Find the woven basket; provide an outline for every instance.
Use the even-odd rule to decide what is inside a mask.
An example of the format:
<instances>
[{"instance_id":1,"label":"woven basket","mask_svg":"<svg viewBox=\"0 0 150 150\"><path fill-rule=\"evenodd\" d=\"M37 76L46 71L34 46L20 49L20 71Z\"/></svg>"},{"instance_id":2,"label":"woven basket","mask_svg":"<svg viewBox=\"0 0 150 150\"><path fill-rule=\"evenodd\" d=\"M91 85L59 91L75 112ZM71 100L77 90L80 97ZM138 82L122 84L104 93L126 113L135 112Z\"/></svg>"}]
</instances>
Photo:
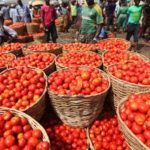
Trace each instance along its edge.
<instances>
[{"instance_id":1,"label":"woven basket","mask_svg":"<svg viewBox=\"0 0 150 150\"><path fill-rule=\"evenodd\" d=\"M108 72L110 71L108 71L110 67L117 65L118 64L114 64L114 65L109 66L106 71L107 71L109 78L110 76L112 87L112 89L111 94L112 92L111 98L114 104L115 108L117 108L118 104L119 104L121 99L126 96L132 93L144 92L150 90L150 85L140 85L128 82L117 78L110 73Z\"/></svg>"},{"instance_id":2,"label":"woven basket","mask_svg":"<svg viewBox=\"0 0 150 150\"><path fill-rule=\"evenodd\" d=\"M107 89L101 93L99 94L92 95L86 96L76 96L60 95L56 94L49 90L48 92L51 100L52 105L54 108L59 117L65 124L76 127L88 127L98 116L101 112L103 108L104 101L110 86L110 82L109 78L106 73L102 72L104 71L98 70L102 73L103 77L109 81L109 85ZM89 68L87 67L81 67L79 68L85 69Z\"/></svg>"},{"instance_id":3,"label":"woven basket","mask_svg":"<svg viewBox=\"0 0 150 150\"><path fill-rule=\"evenodd\" d=\"M126 53L131 53L139 57L140 58L144 59L142 60L148 62L149 60L150 59L145 56L141 54L134 52L130 52L132 51L128 52L130 51L126 51ZM105 63L104 58L105 54L109 52L107 51L105 52L103 52L102 55L103 69L103 70L107 70L107 66L108 67ZM120 61L123 62L127 62L125 61ZM128 61L128 60L127 59L127 61ZM130 61L131 61L131 60L130 59Z\"/></svg>"},{"instance_id":4,"label":"woven basket","mask_svg":"<svg viewBox=\"0 0 150 150\"><path fill-rule=\"evenodd\" d=\"M41 23L41 19L39 18L32 18L32 22L35 23L39 23L40 24Z\"/></svg>"},{"instance_id":5,"label":"woven basket","mask_svg":"<svg viewBox=\"0 0 150 150\"><path fill-rule=\"evenodd\" d=\"M7 52L9 53L12 53L13 54L17 57L18 57L23 55L22 48L17 49L12 51Z\"/></svg>"},{"instance_id":6,"label":"woven basket","mask_svg":"<svg viewBox=\"0 0 150 150\"><path fill-rule=\"evenodd\" d=\"M125 40L126 39L118 38L107 38L110 39L121 39L123 41L127 42L129 45L127 49L126 48L126 52L128 49L129 51L131 47L131 43L130 42ZM101 55L106 51L108 50L106 49L99 48L98 51L99 54ZM105 40L101 40L103 41L107 41L107 39L103 39Z\"/></svg>"},{"instance_id":7,"label":"woven basket","mask_svg":"<svg viewBox=\"0 0 150 150\"><path fill-rule=\"evenodd\" d=\"M55 60L55 58L54 60L45 68L41 70L47 75L49 75L53 72L56 71ZM57 57L53 54L50 54L54 56L54 59L55 57L56 58ZM46 53L45 51L44 53ZM28 55L30 55L29 53ZM36 52L35 51L35 53L36 53ZM43 53L43 52L42 51L42 53ZM32 53L31 52L31 54L32 54ZM32 67L32 66L31 65L31 67Z\"/></svg>"},{"instance_id":8,"label":"woven basket","mask_svg":"<svg viewBox=\"0 0 150 150\"><path fill-rule=\"evenodd\" d=\"M70 67L74 67L72 66L65 66L62 64L58 63L58 59L64 55L66 54L60 54L60 56L59 54L55 60L56 68L58 70L64 69ZM89 51L91 52L75 52L78 53L89 53L94 54L96 53ZM96 67L100 69L102 65L102 62ZM86 65L85 64L85 66L86 66ZM88 67L88 66L87 65L87 67Z\"/></svg>"},{"instance_id":9,"label":"woven basket","mask_svg":"<svg viewBox=\"0 0 150 150\"><path fill-rule=\"evenodd\" d=\"M36 52L43 52L52 53L56 55L56 56L62 53L62 47L59 47L61 48L51 50L39 51L34 50L36 51L32 51L26 48L23 49L23 54L26 55Z\"/></svg>"},{"instance_id":10,"label":"woven basket","mask_svg":"<svg viewBox=\"0 0 150 150\"><path fill-rule=\"evenodd\" d=\"M123 97L125 98L121 99L120 103L118 104L117 111L117 116L120 126L121 129L123 134L124 134L126 140L128 144L132 150L149 150L149 149L146 145L142 143L143 142L139 140L137 136L136 138L136 136L127 126L123 121L120 115L120 109L124 103L126 100L127 102L127 98L129 97Z\"/></svg>"},{"instance_id":11,"label":"woven basket","mask_svg":"<svg viewBox=\"0 0 150 150\"><path fill-rule=\"evenodd\" d=\"M26 118L33 129L40 129L42 133L43 137L42 135L42 141L46 141L50 143L49 137L48 136L45 130L38 122L28 115L20 111L14 109L2 107L0 107L0 115L7 111L9 111L13 113L13 114L17 116Z\"/></svg>"},{"instance_id":12,"label":"woven basket","mask_svg":"<svg viewBox=\"0 0 150 150\"><path fill-rule=\"evenodd\" d=\"M27 31L26 26L20 26L22 27L17 27L13 28L17 33L19 35L24 35L26 32Z\"/></svg>"},{"instance_id":13,"label":"woven basket","mask_svg":"<svg viewBox=\"0 0 150 150\"><path fill-rule=\"evenodd\" d=\"M45 98L47 90L47 77L43 71L42 70L35 68L31 67L27 67L30 68L36 71L40 72L42 71L43 74L45 79L45 88L43 93L37 102L33 104L27 108L23 110L21 111L25 113L26 113L31 116L38 121L41 119L44 113L46 106L45 102ZM1 74L7 71L13 70L17 68L16 66L16 68L12 68L4 71L0 73Z\"/></svg>"},{"instance_id":14,"label":"woven basket","mask_svg":"<svg viewBox=\"0 0 150 150\"><path fill-rule=\"evenodd\" d=\"M27 32L29 34L31 34L39 32L40 26L40 24L34 23L35 24L30 23L28 24L26 24Z\"/></svg>"}]
</instances>

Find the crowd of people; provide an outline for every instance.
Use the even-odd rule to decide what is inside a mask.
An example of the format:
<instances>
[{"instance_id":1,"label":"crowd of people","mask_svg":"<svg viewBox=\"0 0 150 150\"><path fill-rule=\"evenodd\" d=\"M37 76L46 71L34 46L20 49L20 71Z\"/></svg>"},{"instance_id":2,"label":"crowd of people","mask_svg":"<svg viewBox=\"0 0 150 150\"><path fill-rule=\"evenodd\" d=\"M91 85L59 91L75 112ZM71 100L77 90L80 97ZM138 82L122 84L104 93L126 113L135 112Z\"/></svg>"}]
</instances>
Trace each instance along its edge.
<instances>
[{"instance_id":1,"label":"crowd of people","mask_svg":"<svg viewBox=\"0 0 150 150\"><path fill-rule=\"evenodd\" d=\"M17 4L15 5L13 4L9 6L5 5L2 6L0 11L3 16L5 20L11 19L14 22L31 22L33 17L38 14L41 18L44 27L45 35L45 41L49 43L50 39L54 42L56 42L58 37L55 22L56 18L60 16L63 17L63 26L64 32L68 32L70 28L76 28L77 30L76 37L76 41L87 43L95 42L100 39L107 38L108 31L123 33L123 32L127 32L126 37L127 40L130 40L133 35L134 45L137 50L138 46L138 41L139 37L143 37L147 32L150 36L150 20L149 22L150 14L150 0L108 0L100 0L99 3L95 3L94 0L84 0L81 5L75 0L68 1L64 1L61 5L57 5L51 4L49 0L45 0L45 4L42 6L36 6L32 7L32 5L28 7L28 6L24 5L21 0L17 0Z\"/></svg>"}]
</instances>

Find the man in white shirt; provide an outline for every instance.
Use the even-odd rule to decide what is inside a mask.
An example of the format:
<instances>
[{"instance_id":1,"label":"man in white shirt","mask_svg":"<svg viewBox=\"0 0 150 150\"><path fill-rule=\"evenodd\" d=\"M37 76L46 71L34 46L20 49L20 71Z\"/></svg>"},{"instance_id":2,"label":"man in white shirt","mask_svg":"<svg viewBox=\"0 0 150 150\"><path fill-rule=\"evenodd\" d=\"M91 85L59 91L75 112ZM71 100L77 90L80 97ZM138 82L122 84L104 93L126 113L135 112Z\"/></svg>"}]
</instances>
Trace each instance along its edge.
<instances>
[{"instance_id":1,"label":"man in white shirt","mask_svg":"<svg viewBox=\"0 0 150 150\"><path fill-rule=\"evenodd\" d=\"M4 18L2 13L0 13L0 44L2 44L4 42L11 42L15 40L17 36L16 30L15 32L13 29L12 29L4 25Z\"/></svg>"}]
</instances>

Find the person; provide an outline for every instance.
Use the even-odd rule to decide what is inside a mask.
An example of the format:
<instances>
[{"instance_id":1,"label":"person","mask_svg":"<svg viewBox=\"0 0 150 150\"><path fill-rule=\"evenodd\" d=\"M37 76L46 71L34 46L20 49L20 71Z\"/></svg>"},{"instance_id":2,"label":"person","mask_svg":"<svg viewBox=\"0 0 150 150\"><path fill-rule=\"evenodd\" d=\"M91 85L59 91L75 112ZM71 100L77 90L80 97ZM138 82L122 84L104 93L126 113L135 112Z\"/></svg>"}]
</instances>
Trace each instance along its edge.
<instances>
[{"instance_id":1,"label":"person","mask_svg":"<svg viewBox=\"0 0 150 150\"><path fill-rule=\"evenodd\" d=\"M116 5L112 0L108 0L108 2L106 3L104 11L105 11L106 22L107 26L107 30L111 29L110 28L110 26L112 26L112 30L114 30L114 21L115 11Z\"/></svg>"},{"instance_id":2,"label":"person","mask_svg":"<svg viewBox=\"0 0 150 150\"><path fill-rule=\"evenodd\" d=\"M86 0L87 5L86 3L82 8L81 17L82 17L81 26L80 32L78 36L77 35L78 41L79 41L83 43L90 43L95 42L97 41L99 37L99 33L101 32L101 29L103 25L103 20L102 11L100 7L97 3L94 2L94 0Z\"/></svg>"},{"instance_id":3,"label":"person","mask_svg":"<svg viewBox=\"0 0 150 150\"><path fill-rule=\"evenodd\" d=\"M126 3L124 2L125 3L120 3L120 7L117 14L117 25L119 32L120 30L121 28L124 32L125 30L126 24L127 12L128 8Z\"/></svg>"},{"instance_id":4,"label":"person","mask_svg":"<svg viewBox=\"0 0 150 150\"><path fill-rule=\"evenodd\" d=\"M76 22L77 16L77 8L76 1L74 0L72 0L70 6L71 12L71 16L72 24L73 26Z\"/></svg>"},{"instance_id":5,"label":"person","mask_svg":"<svg viewBox=\"0 0 150 150\"><path fill-rule=\"evenodd\" d=\"M14 4L12 4L11 3L9 12L10 18L13 22L14 24L17 20L16 15L16 8L15 10L16 5Z\"/></svg>"},{"instance_id":6,"label":"person","mask_svg":"<svg viewBox=\"0 0 150 150\"><path fill-rule=\"evenodd\" d=\"M134 5L129 7L127 13L127 31L126 40L130 41L130 39L133 35L134 41L135 50L138 50L138 37L140 25L139 22L140 24L140 20L142 13L142 11L144 7L144 5L139 5L140 1L141 0L135 0L135 4Z\"/></svg>"},{"instance_id":7,"label":"person","mask_svg":"<svg viewBox=\"0 0 150 150\"><path fill-rule=\"evenodd\" d=\"M31 18L30 11L28 7L22 3L22 0L17 0L17 5L15 9L16 9L16 14L17 22L23 22L28 23L26 22L31 22Z\"/></svg>"},{"instance_id":8,"label":"person","mask_svg":"<svg viewBox=\"0 0 150 150\"><path fill-rule=\"evenodd\" d=\"M0 13L0 44L2 44L4 42L11 42L15 40L17 36L16 30L15 32L13 29L12 29L4 25L4 17L2 13Z\"/></svg>"},{"instance_id":9,"label":"person","mask_svg":"<svg viewBox=\"0 0 150 150\"><path fill-rule=\"evenodd\" d=\"M56 43L56 41L58 37L55 24L55 21L57 17L55 8L51 5L50 4L49 0L45 0L45 4L42 6L41 11L41 15L42 21L45 31L45 42L49 42L50 40L50 35L51 37L53 42Z\"/></svg>"},{"instance_id":10,"label":"person","mask_svg":"<svg viewBox=\"0 0 150 150\"><path fill-rule=\"evenodd\" d=\"M1 9L1 11L3 14L3 16L5 20L9 20L10 19L9 10L9 5L8 7L5 3L4 5Z\"/></svg>"}]
</instances>

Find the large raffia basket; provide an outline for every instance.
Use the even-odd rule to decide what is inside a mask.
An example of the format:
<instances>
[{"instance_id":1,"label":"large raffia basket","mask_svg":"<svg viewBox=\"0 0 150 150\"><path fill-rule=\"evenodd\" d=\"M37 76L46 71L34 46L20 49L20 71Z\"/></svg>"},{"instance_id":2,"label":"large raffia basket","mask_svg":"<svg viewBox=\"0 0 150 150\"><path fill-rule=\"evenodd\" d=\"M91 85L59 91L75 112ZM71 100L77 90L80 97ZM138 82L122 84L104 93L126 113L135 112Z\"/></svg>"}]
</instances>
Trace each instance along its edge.
<instances>
[{"instance_id":1,"label":"large raffia basket","mask_svg":"<svg viewBox=\"0 0 150 150\"><path fill-rule=\"evenodd\" d=\"M139 57L140 58L144 60L142 61L148 62L146 61L150 61L148 60L150 59L145 56L141 54L135 52L127 51L125 52L128 53L129 53ZM108 67L105 63L105 59L104 58L105 54L110 53L107 51L105 52L103 52L102 57L103 66L103 70L107 70L107 66ZM126 61L122 61L120 62L133 61L131 60L127 60Z\"/></svg>"},{"instance_id":2,"label":"large raffia basket","mask_svg":"<svg viewBox=\"0 0 150 150\"><path fill-rule=\"evenodd\" d=\"M101 112L103 108L104 101L110 86L110 82L109 78L106 73L100 70L99 70L103 77L109 81L109 85L107 89L101 93L93 95L85 96L76 96L60 95L56 94L53 92L49 90L48 89L49 96L51 100L51 103L59 117L65 124L76 127L87 127L92 124L92 123L98 116ZM86 69L89 67L80 67L80 69ZM65 70L67 69L62 69Z\"/></svg>"},{"instance_id":3,"label":"large raffia basket","mask_svg":"<svg viewBox=\"0 0 150 150\"><path fill-rule=\"evenodd\" d=\"M54 60L45 68L41 70L47 75L49 75L56 70L55 61L56 56L55 55L51 53L51 55L55 56L54 57ZM43 52L41 53L45 53L47 52ZM29 53L28 55L30 55ZM36 53L36 52L35 51L35 53ZM39 53L39 52L38 51L38 53ZM31 52L31 54L32 54L32 53ZM31 67L32 67L32 66L31 65Z\"/></svg>"},{"instance_id":4,"label":"large raffia basket","mask_svg":"<svg viewBox=\"0 0 150 150\"><path fill-rule=\"evenodd\" d=\"M128 41L124 39L120 38L109 38L107 39L101 40L102 41L108 41L106 40L111 39L117 39L115 40L120 39L128 44L128 48L124 51L126 51L130 50L131 46L131 43ZM105 52L109 50L102 48L98 47L98 53L101 55Z\"/></svg>"},{"instance_id":5,"label":"large raffia basket","mask_svg":"<svg viewBox=\"0 0 150 150\"><path fill-rule=\"evenodd\" d=\"M39 32L40 28L40 24L36 23L27 23L26 25L27 33L30 34L36 33Z\"/></svg>"},{"instance_id":6,"label":"large raffia basket","mask_svg":"<svg viewBox=\"0 0 150 150\"><path fill-rule=\"evenodd\" d=\"M23 117L26 118L33 129L40 129L42 133L42 141L46 141L50 143L49 137L48 136L45 130L38 122L28 115L20 111L14 109L2 107L0 107L0 114L1 116L4 112L8 111L12 112L15 116Z\"/></svg>"},{"instance_id":7,"label":"large raffia basket","mask_svg":"<svg viewBox=\"0 0 150 150\"><path fill-rule=\"evenodd\" d=\"M117 112L117 116L120 126L121 129L123 134L124 134L126 140L128 144L132 150L149 150L149 148L144 144L143 143L143 142L139 140L139 139L127 126L122 119L120 115L120 110L124 103L127 101L128 97L129 96L125 97L122 99L121 100L119 104L118 103Z\"/></svg>"},{"instance_id":8,"label":"large raffia basket","mask_svg":"<svg viewBox=\"0 0 150 150\"><path fill-rule=\"evenodd\" d=\"M58 62L58 59L64 55L68 55L66 54L60 54L56 57L55 62L57 71L58 70L64 69L70 67L74 67L72 66L66 66ZM77 53L83 53L94 54L96 53L90 51L88 52L74 52ZM102 65L102 60L101 62L98 66L94 66L100 69ZM86 65L85 64L85 66L86 66ZM87 65L87 67L88 67L88 66Z\"/></svg>"},{"instance_id":9,"label":"large raffia basket","mask_svg":"<svg viewBox=\"0 0 150 150\"><path fill-rule=\"evenodd\" d=\"M38 73L42 73L45 79L45 88L42 95L40 96L39 100L35 103L31 105L27 108L21 111L25 113L26 113L38 121L41 119L45 111L46 106L45 99L46 94L47 90L47 77L43 71L39 69L31 67L27 67L30 68L31 68L31 69L36 71ZM5 70L4 71L0 73L1 74L5 73L7 71L14 70L18 68L16 67L17 68L12 68Z\"/></svg>"},{"instance_id":10,"label":"large raffia basket","mask_svg":"<svg viewBox=\"0 0 150 150\"><path fill-rule=\"evenodd\" d=\"M8 62L5 66L0 68L0 72L1 72L7 69L7 68L9 64ZM8 53L4 54L6 53L2 54L3 55L9 55L14 58L13 59L14 61L16 58L16 56L14 54L10 53Z\"/></svg>"},{"instance_id":11,"label":"large raffia basket","mask_svg":"<svg viewBox=\"0 0 150 150\"><path fill-rule=\"evenodd\" d=\"M13 28L17 33L19 35L24 35L25 34L27 30L25 25L19 27L15 27Z\"/></svg>"},{"instance_id":12,"label":"large raffia basket","mask_svg":"<svg viewBox=\"0 0 150 150\"><path fill-rule=\"evenodd\" d=\"M111 100L112 100L115 107L116 109L118 105L119 104L121 99L126 96L132 93L144 92L150 90L150 85L144 85L131 83L117 78L110 73L109 72L108 70L110 70L108 69L118 64L114 64L114 65L109 66L106 71L107 71L108 76L110 77L112 86L111 91ZM126 62L129 63L133 63L131 62Z\"/></svg>"}]
</instances>

